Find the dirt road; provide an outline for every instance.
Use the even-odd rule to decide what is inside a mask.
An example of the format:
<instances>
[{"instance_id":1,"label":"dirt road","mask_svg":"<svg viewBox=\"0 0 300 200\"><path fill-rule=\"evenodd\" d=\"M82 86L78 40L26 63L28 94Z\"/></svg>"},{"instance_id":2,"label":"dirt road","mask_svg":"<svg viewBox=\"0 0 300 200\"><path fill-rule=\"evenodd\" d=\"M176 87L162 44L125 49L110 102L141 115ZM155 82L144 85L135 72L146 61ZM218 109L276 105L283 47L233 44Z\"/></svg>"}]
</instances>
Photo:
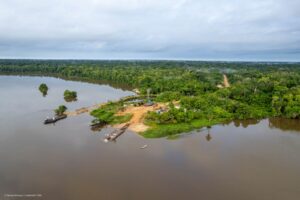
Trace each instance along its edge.
<instances>
[{"instance_id":1,"label":"dirt road","mask_svg":"<svg viewBox=\"0 0 300 200\"><path fill-rule=\"evenodd\" d=\"M226 75L227 74L223 74L223 80L224 78L223 83L225 88L230 87L230 84Z\"/></svg>"}]
</instances>

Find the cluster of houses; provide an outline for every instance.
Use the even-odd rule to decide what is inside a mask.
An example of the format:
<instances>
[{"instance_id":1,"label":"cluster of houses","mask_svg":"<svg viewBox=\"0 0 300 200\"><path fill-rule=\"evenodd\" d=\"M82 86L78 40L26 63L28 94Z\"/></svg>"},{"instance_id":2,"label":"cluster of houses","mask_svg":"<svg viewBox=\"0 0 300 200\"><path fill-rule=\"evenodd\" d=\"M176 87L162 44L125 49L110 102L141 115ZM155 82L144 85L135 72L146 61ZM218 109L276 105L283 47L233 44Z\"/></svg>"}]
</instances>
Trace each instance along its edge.
<instances>
[{"instance_id":1,"label":"cluster of houses","mask_svg":"<svg viewBox=\"0 0 300 200\"><path fill-rule=\"evenodd\" d=\"M143 106L141 105L148 106L153 106L155 103L151 100L149 99L146 101L142 99L135 99L133 100L128 101L125 103L135 106Z\"/></svg>"},{"instance_id":2,"label":"cluster of houses","mask_svg":"<svg viewBox=\"0 0 300 200\"><path fill-rule=\"evenodd\" d=\"M136 94L136 95L125 97L123 100L125 101L125 105L140 106L145 106L147 107L156 105L150 98L150 94L151 88L147 89L147 97L144 99L139 96L140 92L138 89L134 89L134 91ZM156 111L156 113L161 114L168 111L168 109L165 105L164 107L160 107L154 111ZM180 107L179 105L175 105L175 108L179 109Z\"/></svg>"},{"instance_id":3,"label":"cluster of houses","mask_svg":"<svg viewBox=\"0 0 300 200\"><path fill-rule=\"evenodd\" d=\"M152 106L157 106L157 109L155 111L157 114L161 114L168 111L169 110L167 106L162 106L158 107L156 103L155 103L151 100L150 99L146 100L142 99L134 99L126 102L127 105L136 106L147 106L145 107ZM180 108L180 105L175 105L175 108L178 109Z\"/></svg>"}]
</instances>

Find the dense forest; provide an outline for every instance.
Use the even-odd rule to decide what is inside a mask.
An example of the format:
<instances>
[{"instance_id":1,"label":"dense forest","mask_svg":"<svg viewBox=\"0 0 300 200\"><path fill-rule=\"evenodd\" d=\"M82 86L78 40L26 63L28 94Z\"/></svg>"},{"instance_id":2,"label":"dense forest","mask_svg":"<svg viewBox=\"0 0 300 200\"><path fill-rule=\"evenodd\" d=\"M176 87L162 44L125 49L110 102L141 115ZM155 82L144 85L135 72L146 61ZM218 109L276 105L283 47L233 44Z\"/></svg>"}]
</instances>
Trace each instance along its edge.
<instances>
[{"instance_id":1,"label":"dense forest","mask_svg":"<svg viewBox=\"0 0 300 200\"><path fill-rule=\"evenodd\" d=\"M146 118L147 123L155 127L161 127L162 133L147 131L149 137L159 134L163 136L188 130L205 125L210 125L227 120L236 119L257 119L271 117L300 118L300 63L262 63L240 62L215 62L181 61L102 61L46 60L0 60L0 74L37 75L56 76L68 79L79 79L93 81L107 81L117 84L124 84L133 88L138 88L144 95L147 89L151 87L151 94L156 95L154 101L165 102L170 102L170 109L166 112L159 114L155 112L149 113ZM223 79L225 73L230 83L230 87L224 87ZM173 105L173 102L180 102L180 108Z\"/></svg>"}]
</instances>

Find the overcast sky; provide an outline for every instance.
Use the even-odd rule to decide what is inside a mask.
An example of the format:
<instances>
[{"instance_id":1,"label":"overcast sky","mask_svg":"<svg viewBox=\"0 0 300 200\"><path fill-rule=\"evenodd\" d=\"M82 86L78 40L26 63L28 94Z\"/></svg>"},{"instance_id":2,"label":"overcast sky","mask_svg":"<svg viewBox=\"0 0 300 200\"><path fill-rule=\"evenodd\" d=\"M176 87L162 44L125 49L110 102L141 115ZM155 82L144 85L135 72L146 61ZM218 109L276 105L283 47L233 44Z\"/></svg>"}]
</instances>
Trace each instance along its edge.
<instances>
[{"instance_id":1,"label":"overcast sky","mask_svg":"<svg viewBox=\"0 0 300 200\"><path fill-rule=\"evenodd\" d=\"M0 0L0 58L40 58L103 59L183 59L206 60L251 60L300 61L300 0Z\"/></svg>"}]
</instances>

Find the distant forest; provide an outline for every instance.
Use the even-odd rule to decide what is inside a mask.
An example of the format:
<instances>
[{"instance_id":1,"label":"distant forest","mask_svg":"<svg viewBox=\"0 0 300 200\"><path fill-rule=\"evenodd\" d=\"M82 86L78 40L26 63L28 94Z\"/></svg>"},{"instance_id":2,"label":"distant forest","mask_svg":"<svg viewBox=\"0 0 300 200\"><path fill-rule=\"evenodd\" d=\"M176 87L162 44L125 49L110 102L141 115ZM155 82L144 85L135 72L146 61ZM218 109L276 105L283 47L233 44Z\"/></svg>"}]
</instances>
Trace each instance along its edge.
<instances>
[{"instance_id":1,"label":"distant forest","mask_svg":"<svg viewBox=\"0 0 300 200\"><path fill-rule=\"evenodd\" d=\"M171 105L169 111L163 114L151 113L147 114L147 120L150 124L155 123L162 126L179 125L172 129L167 133L163 132L161 136L190 129L192 127L187 127L183 130L182 125L197 126L197 122L205 120L209 122L214 122L235 119L258 119L270 117L300 118L300 63L266 63L244 62L211 62L189 61L113 61L57 60L0 60L0 74L35 75L56 76L67 79L80 79L90 81L107 81L116 84L123 84L133 88L138 88L144 95L149 87L151 89L151 93L156 95L155 101L166 102L180 102L181 107L178 110ZM222 79L225 74L230 82L230 87L225 87Z\"/></svg>"}]
</instances>

